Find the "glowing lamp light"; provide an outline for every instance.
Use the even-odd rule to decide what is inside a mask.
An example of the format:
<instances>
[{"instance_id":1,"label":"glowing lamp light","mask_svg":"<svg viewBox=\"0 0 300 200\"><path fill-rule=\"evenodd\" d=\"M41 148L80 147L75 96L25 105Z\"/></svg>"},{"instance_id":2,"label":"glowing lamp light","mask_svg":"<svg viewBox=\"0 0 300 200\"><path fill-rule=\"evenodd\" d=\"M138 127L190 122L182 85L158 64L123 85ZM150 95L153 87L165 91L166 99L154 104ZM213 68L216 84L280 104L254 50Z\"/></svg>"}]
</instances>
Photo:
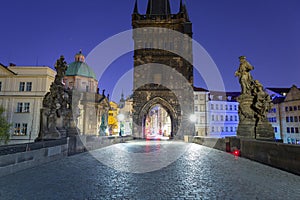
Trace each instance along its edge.
<instances>
[{"instance_id":1,"label":"glowing lamp light","mask_svg":"<svg viewBox=\"0 0 300 200\"><path fill-rule=\"evenodd\" d=\"M240 150L234 150L233 153L233 155L238 156L240 156L241 153Z\"/></svg>"},{"instance_id":2,"label":"glowing lamp light","mask_svg":"<svg viewBox=\"0 0 300 200\"><path fill-rule=\"evenodd\" d=\"M190 115L190 118L189 118L191 122L195 123L197 120L197 116L194 114Z\"/></svg>"},{"instance_id":3,"label":"glowing lamp light","mask_svg":"<svg viewBox=\"0 0 300 200\"><path fill-rule=\"evenodd\" d=\"M118 121L123 121L125 118L124 114L119 114L117 117Z\"/></svg>"}]
</instances>

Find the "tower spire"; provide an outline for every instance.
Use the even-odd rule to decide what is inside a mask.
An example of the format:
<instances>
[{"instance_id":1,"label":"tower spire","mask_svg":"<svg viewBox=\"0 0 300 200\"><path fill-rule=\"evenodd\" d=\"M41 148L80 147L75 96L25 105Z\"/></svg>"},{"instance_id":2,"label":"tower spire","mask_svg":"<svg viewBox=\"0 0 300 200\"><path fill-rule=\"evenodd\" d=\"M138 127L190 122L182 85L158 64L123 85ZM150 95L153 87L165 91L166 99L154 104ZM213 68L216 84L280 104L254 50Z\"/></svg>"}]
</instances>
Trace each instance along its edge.
<instances>
[{"instance_id":1,"label":"tower spire","mask_svg":"<svg viewBox=\"0 0 300 200\"><path fill-rule=\"evenodd\" d=\"M138 5L137 0L135 2L135 4L133 13L136 14L138 14Z\"/></svg>"},{"instance_id":2,"label":"tower spire","mask_svg":"<svg viewBox=\"0 0 300 200\"><path fill-rule=\"evenodd\" d=\"M149 15L167 15L171 14L170 4L169 0L148 0L147 13Z\"/></svg>"}]
</instances>

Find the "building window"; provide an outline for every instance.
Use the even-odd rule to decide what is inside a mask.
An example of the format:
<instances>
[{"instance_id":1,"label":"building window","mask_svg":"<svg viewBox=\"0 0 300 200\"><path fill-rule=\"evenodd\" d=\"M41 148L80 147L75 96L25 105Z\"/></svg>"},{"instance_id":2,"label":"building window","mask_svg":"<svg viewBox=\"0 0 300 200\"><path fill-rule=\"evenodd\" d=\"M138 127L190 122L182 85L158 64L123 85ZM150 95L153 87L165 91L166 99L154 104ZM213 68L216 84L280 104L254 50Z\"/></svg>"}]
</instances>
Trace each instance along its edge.
<instances>
[{"instance_id":1,"label":"building window","mask_svg":"<svg viewBox=\"0 0 300 200\"><path fill-rule=\"evenodd\" d=\"M200 99L200 100L204 100L204 95L199 95Z\"/></svg>"},{"instance_id":2,"label":"building window","mask_svg":"<svg viewBox=\"0 0 300 200\"><path fill-rule=\"evenodd\" d=\"M300 110L300 105L298 105L298 110Z\"/></svg>"},{"instance_id":3,"label":"building window","mask_svg":"<svg viewBox=\"0 0 300 200\"><path fill-rule=\"evenodd\" d=\"M17 104L17 108L16 112L19 113L26 112L30 112L30 103L22 103L18 102Z\"/></svg>"},{"instance_id":4,"label":"building window","mask_svg":"<svg viewBox=\"0 0 300 200\"><path fill-rule=\"evenodd\" d=\"M216 110L220 109L219 108L219 105L217 103L216 105Z\"/></svg>"},{"instance_id":5,"label":"building window","mask_svg":"<svg viewBox=\"0 0 300 200\"><path fill-rule=\"evenodd\" d=\"M223 110L223 104L220 105L220 110Z\"/></svg>"},{"instance_id":6,"label":"building window","mask_svg":"<svg viewBox=\"0 0 300 200\"><path fill-rule=\"evenodd\" d=\"M214 108L214 104L211 104L211 110L215 109Z\"/></svg>"},{"instance_id":7,"label":"building window","mask_svg":"<svg viewBox=\"0 0 300 200\"><path fill-rule=\"evenodd\" d=\"M296 116L294 116L294 122L298 122L298 117Z\"/></svg>"},{"instance_id":8,"label":"building window","mask_svg":"<svg viewBox=\"0 0 300 200\"><path fill-rule=\"evenodd\" d=\"M288 112L288 107L285 107L285 111Z\"/></svg>"},{"instance_id":9,"label":"building window","mask_svg":"<svg viewBox=\"0 0 300 200\"><path fill-rule=\"evenodd\" d=\"M21 128L21 124L19 123L15 123L14 130L14 135L17 136L23 136L27 135L28 129L28 125L27 123L23 123Z\"/></svg>"},{"instance_id":10,"label":"building window","mask_svg":"<svg viewBox=\"0 0 300 200\"><path fill-rule=\"evenodd\" d=\"M19 113L21 113L23 110L23 103L17 103L17 108L16 112Z\"/></svg>"},{"instance_id":11,"label":"building window","mask_svg":"<svg viewBox=\"0 0 300 200\"><path fill-rule=\"evenodd\" d=\"M290 116L290 122L293 122L293 118L294 117Z\"/></svg>"},{"instance_id":12,"label":"building window","mask_svg":"<svg viewBox=\"0 0 300 200\"><path fill-rule=\"evenodd\" d=\"M194 100L198 100L198 95L195 95L194 98Z\"/></svg>"},{"instance_id":13,"label":"building window","mask_svg":"<svg viewBox=\"0 0 300 200\"><path fill-rule=\"evenodd\" d=\"M30 112L30 103L24 103L24 112Z\"/></svg>"},{"instance_id":14,"label":"building window","mask_svg":"<svg viewBox=\"0 0 300 200\"><path fill-rule=\"evenodd\" d=\"M274 127L274 132L277 133L278 129L277 131L277 127Z\"/></svg>"},{"instance_id":15,"label":"building window","mask_svg":"<svg viewBox=\"0 0 300 200\"><path fill-rule=\"evenodd\" d=\"M216 131L215 130L214 127L215 126L211 127L212 132Z\"/></svg>"},{"instance_id":16,"label":"building window","mask_svg":"<svg viewBox=\"0 0 300 200\"><path fill-rule=\"evenodd\" d=\"M235 121L238 121L238 116L235 116Z\"/></svg>"},{"instance_id":17,"label":"building window","mask_svg":"<svg viewBox=\"0 0 300 200\"><path fill-rule=\"evenodd\" d=\"M27 82L26 85L26 91L32 91L32 82Z\"/></svg>"},{"instance_id":18,"label":"building window","mask_svg":"<svg viewBox=\"0 0 300 200\"><path fill-rule=\"evenodd\" d=\"M214 120L214 116L213 114L211 119L212 119L213 122Z\"/></svg>"},{"instance_id":19,"label":"building window","mask_svg":"<svg viewBox=\"0 0 300 200\"><path fill-rule=\"evenodd\" d=\"M224 117L225 116L221 115L221 121L224 121Z\"/></svg>"},{"instance_id":20,"label":"building window","mask_svg":"<svg viewBox=\"0 0 300 200\"><path fill-rule=\"evenodd\" d=\"M24 123L22 124L21 135L25 136L26 134L27 136L27 130L28 124L27 123Z\"/></svg>"},{"instance_id":21,"label":"building window","mask_svg":"<svg viewBox=\"0 0 300 200\"><path fill-rule=\"evenodd\" d=\"M289 117L286 117L286 122L289 122Z\"/></svg>"},{"instance_id":22,"label":"building window","mask_svg":"<svg viewBox=\"0 0 300 200\"><path fill-rule=\"evenodd\" d=\"M291 128L287 127L287 133L290 133L290 129Z\"/></svg>"},{"instance_id":23,"label":"building window","mask_svg":"<svg viewBox=\"0 0 300 200\"><path fill-rule=\"evenodd\" d=\"M229 108L229 110L232 110L232 105L230 105Z\"/></svg>"},{"instance_id":24,"label":"building window","mask_svg":"<svg viewBox=\"0 0 300 200\"><path fill-rule=\"evenodd\" d=\"M0 80L0 92L2 89L2 82Z\"/></svg>"},{"instance_id":25,"label":"building window","mask_svg":"<svg viewBox=\"0 0 300 200\"><path fill-rule=\"evenodd\" d=\"M297 106L294 106L294 111L297 111Z\"/></svg>"},{"instance_id":26,"label":"building window","mask_svg":"<svg viewBox=\"0 0 300 200\"><path fill-rule=\"evenodd\" d=\"M299 128L297 126L295 129L295 133L299 133Z\"/></svg>"},{"instance_id":27,"label":"building window","mask_svg":"<svg viewBox=\"0 0 300 200\"><path fill-rule=\"evenodd\" d=\"M198 112L198 106L195 106L195 112Z\"/></svg>"},{"instance_id":28,"label":"building window","mask_svg":"<svg viewBox=\"0 0 300 200\"><path fill-rule=\"evenodd\" d=\"M15 123L14 130L14 135L20 135L21 131L21 127L20 123Z\"/></svg>"},{"instance_id":29,"label":"building window","mask_svg":"<svg viewBox=\"0 0 300 200\"><path fill-rule=\"evenodd\" d=\"M205 111L205 109L204 105L200 105L200 111Z\"/></svg>"},{"instance_id":30,"label":"building window","mask_svg":"<svg viewBox=\"0 0 300 200\"><path fill-rule=\"evenodd\" d=\"M225 105L225 110L228 110L228 105Z\"/></svg>"},{"instance_id":31,"label":"building window","mask_svg":"<svg viewBox=\"0 0 300 200\"><path fill-rule=\"evenodd\" d=\"M228 127L225 127L225 131L228 132Z\"/></svg>"},{"instance_id":32,"label":"building window","mask_svg":"<svg viewBox=\"0 0 300 200\"><path fill-rule=\"evenodd\" d=\"M24 91L25 89L25 82L20 82L19 87L19 91Z\"/></svg>"},{"instance_id":33,"label":"building window","mask_svg":"<svg viewBox=\"0 0 300 200\"><path fill-rule=\"evenodd\" d=\"M293 111L293 107L291 106L289 106L289 111Z\"/></svg>"},{"instance_id":34,"label":"building window","mask_svg":"<svg viewBox=\"0 0 300 200\"><path fill-rule=\"evenodd\" d=\"M237 105L234 105L234 110L237 110Z\"/></svg>"},{"instance_id":35,"label":"building window","mask_svg":"<svg viewBox=\"0 0 300 200\"><path fill-rule=\"evenodd\" d=\"M233 127L230 127L230 132L233 132Z\"/></svg>"},{"instance_id":36,"label":"building window","mask_svg":"<svg viewBox=\"0 0 300 200\"><path fill-rule=\"evenodd\" d=\"M233 121L233 116L230 116L230 121Z\"/></svg>"},{"instance_id":37,"label":"building window","mask_svg":"<svg viewBox=\"0 0 300 200\"><path fill-rule=\"evenodd\" d=\"M291 133L294 133L294 127L291 127Z\"/></svg>"},{"instance_id":38,"label":"building window","mask_svg":"<svg viewBox=\"0 0 300 200\"><path fill-rule=\"evenodd\" d=\"M228 121L228 115L225 116L225 121Z\"/></svg>"}]
</instances>

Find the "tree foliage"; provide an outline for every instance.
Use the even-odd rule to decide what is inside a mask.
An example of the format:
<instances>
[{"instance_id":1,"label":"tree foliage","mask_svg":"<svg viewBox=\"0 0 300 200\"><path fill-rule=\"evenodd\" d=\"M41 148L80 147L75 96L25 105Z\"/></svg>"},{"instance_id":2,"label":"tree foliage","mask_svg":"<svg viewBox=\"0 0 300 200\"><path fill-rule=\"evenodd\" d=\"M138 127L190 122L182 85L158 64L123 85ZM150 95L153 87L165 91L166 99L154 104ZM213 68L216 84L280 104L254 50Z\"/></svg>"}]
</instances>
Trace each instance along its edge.
<instances>
[{"instance_id":1,"label":"tree foliage","mask_svg":"<svg viewBox=\"0 0 300 200\"><path fill-rule=\"evenodd\" d=\"M10 134L9 135L9 130L11 126L11 124L9 124L3 115L2 115L4 111L4 108L0 106L0 143L3 142L6 144L9 140Z\"/></svg>"}]
</instances>

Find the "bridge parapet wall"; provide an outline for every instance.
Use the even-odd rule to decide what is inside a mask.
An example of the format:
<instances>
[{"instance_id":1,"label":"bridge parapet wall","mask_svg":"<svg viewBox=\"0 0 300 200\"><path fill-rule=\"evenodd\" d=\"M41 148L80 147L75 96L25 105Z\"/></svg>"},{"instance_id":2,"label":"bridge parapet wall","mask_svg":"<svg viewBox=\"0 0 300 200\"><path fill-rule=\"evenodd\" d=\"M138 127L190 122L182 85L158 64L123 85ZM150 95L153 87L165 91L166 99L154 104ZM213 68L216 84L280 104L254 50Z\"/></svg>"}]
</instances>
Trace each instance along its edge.
<instances>
[{"instance_id":1,"label":"bridge parapet wall","mask_svg":"<svg viewBox=\"0 0 300 200\"><path fill-rule=\"evenodd\" d=\"M195 143L205 146L223 151L232 152L239 148L241 157L244 157L264 164L284 170L292 173L300 175L300 146L298 145L287 144L276 142L259 140L251 139L243 139L235 137L217 138L209 138L207 137L195 136L192 141Z\"/></svg>"}]
</instances>

